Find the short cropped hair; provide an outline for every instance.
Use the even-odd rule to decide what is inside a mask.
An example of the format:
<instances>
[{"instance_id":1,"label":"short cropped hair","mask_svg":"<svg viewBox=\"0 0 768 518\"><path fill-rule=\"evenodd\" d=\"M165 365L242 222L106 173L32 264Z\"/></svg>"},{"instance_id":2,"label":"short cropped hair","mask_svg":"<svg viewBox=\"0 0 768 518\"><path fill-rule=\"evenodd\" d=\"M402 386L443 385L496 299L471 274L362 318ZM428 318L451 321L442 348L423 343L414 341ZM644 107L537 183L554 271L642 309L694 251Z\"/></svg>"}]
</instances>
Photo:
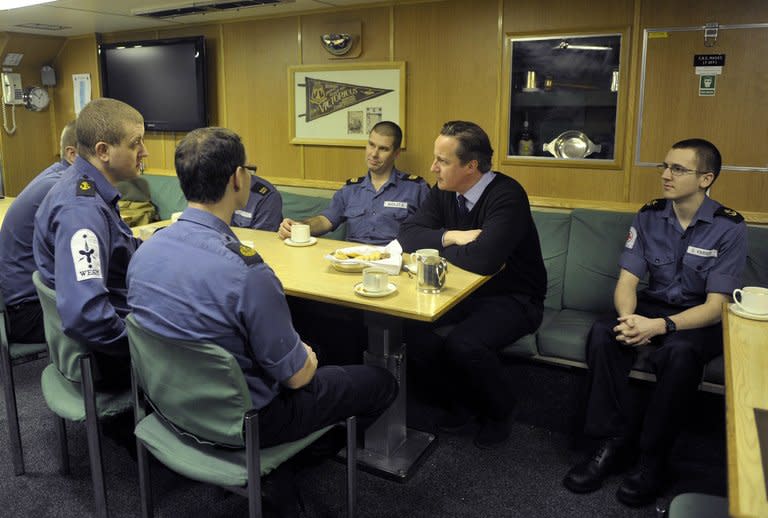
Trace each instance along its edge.
<instances>
[{"instance_id":1,"label":"short cropped hair","mask_svg":"<svg viewBox=\"0 0 768 518\"><path fill-rule=\"evenodd\" d=\"M715 145L705 139L697 138L692 138L677 142L671 147L674 149L691 149L695 152L697 160L697 170L701 172L711 172L715 175L712 184L716 181L720 173L722 161L720 152Z\"/></svg>"},{"instance_id":2,"label":"short cropped hair","mask_svg":"<svg viewBox=\"0 0 768 518\"><path fill-rule=\"evenodd\" d=\"M484 173L490 170L493 153L489 138L485 131L479 126L472 122L455 120L446 122L440 131L440 135L456 138L459 144L456 153L462 165L466 164L472 160L477 160L479 170Z\"/></svg>"},{"instance_id":3,"label":"short cropped hair","mask_svg":"<svg viewBox=\"0 0 768 518\"><path fill-rule=\"evenodd\" d=\"M208 127L194 130L187 134L180 142L175 151L175 167L182 191L188 201L207 204L219 202L224 195L229 178L236 172L237 168L245 164L245 149L240 137L234 132L228 129L219 127Z\"/></svg>"},{"instance_id":4,"label":"short cropped hair","mask_svg":"<svg viewBox=\"0 0 768 518\"><path fill-rule=\"evenodd\" d=\"M74 120L67 123L63 129L61 133L60 140L60 153L63 160L64 157L64 152L67 147L72 147L77 148L77 144L76 121Z\"/></svg>"},{"instance_id":5,"label":"short cropped hair","mask_svg":"<svg viewBox=\"0 0 768 518\"><path fill-rule=\"evenodd\" d=\"M400 148L402 141L402 131L398 124L391 121L380 121L371 129L371 133L375 132L380 135L394 138L393 139L393 151Z\"/></svg>"},{"instance_id":6,"label":"short cropped hair","mask_svg":"<svg viewBox=\"0 0 768 518\"><path fill-rule=\"evenodd\" d=\"M81 156L90 157L94 155L96 144L101 141L111 145L118 145L127 135L127 124L144 124L144 120L141 114L134 108L124 102L109 98L99 98L91 101L83 108L77 118L76 129L78 148L78 152Z\"/></svg>"}]
</instances>

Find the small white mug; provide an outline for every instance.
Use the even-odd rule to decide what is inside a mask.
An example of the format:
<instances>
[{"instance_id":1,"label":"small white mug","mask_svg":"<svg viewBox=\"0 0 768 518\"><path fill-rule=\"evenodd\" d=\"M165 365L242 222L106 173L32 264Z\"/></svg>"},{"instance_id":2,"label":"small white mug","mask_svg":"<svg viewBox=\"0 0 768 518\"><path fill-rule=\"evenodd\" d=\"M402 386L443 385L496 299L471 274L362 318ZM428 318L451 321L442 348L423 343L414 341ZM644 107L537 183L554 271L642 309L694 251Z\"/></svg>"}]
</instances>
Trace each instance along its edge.
<instances>
[{"instance_id":1,"label":"small white mug","mask_svg":"<svg viewBox=\"0 0 768 518\"><path fill-rule=\"evenodd\" d=\"M733 295L733 299L739 308L748 313L759 315L763 315L768 314L768 288L753 286L749 286L741 289L734 290Z\"/></svg>"},{"instance_id":2,"label":"small white mug","mask_svg":"<svg viewBox=\"0 0 768 518\"><path fill-rule=\"evenodd\" d=\"M291 240L295 243L304 243L310 240L310 227L308 224L294 223L291 226Z\"/></svg>"},{"instance_id":3,"label":"small white mug","mask_svg":"<svg viewBox=\"0 0 768 518\"><path fill-rule=\"evenodd\" d=\"M389 275L386 269L375 267L364 268L362 273L363 281L363 290L370 293L377 293L387 290L389 279Z\"/></svg>"}]
</instances>

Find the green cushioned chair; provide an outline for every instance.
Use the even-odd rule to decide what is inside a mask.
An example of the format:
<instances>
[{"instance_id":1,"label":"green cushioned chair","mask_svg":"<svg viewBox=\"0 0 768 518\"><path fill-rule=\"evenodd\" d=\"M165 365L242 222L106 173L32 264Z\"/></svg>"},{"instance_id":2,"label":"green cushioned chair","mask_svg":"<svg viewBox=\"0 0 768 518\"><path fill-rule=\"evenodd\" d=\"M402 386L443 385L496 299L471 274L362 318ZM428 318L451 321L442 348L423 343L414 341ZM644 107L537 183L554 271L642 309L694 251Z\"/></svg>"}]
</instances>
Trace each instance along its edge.
<instances>
[{"instance_id":1,"label":"green cushioned chair","mask_svg":"<svg viewBox=\"0 0 768 518\"><path fill-rule=\"evenodd\" d=\"M250 517L261 517L261 476L267 474L322 436L330 427L319 430L300 440L268 448L259 449L258 412L253 409L249 390L239 365L231 354L216 344L168 339L142 328L131 313L126 319L133 369L133 386L142 516L146 518L153 515L147 450L165 466L190 479L220 486L248 498ZM347 420L347 500L348 516L354 516L356 504L356 418L350 416Z\"/></svg>"},{"instance_id":2,"label":"green cushioned chair","mask_svg":"<svg viewBox=\"0 0 768 518\"><path fill-rule=\"evenodd\" d=\"M41 387L46 403L56 417L56 430L59 442L60 468L63 473L69 473L69 463L66 433L66 421L85 422L97 517L108 517L101 446L100 420L126 412L131 408L131 391L108 392L96 391L93 384L99 378L92 356L87 348L64 334L60 317L56 305L56 293L43 283L38 272L33 272L33 280L43 309L45 334L52 363L45 368L41 377Z\"/></svg>"},{"instance_id":3,"label":"green cushioned chair","mask_svg":"<svg viewBox=\"0 0 768 518\"><path fill-rule=\"evenodd\" d=\"M9 432L11 454L15 475L22 475L25 471L22 445L19 427L13 371L13 366L39 359L47 355L47 343L17 343L9 342L8 338L11 324L9 320L2 295L0 292L0 376L3 381L5 403Z\"/></svg>"},{"instance_id":4,"label":"green cushioned chair","mask_svg":"<svg viewBox=\"0 0 768 518\"><path fill-rule=\"evenodd\" d=\"M728 501L725 497L694 493L685 493L676 496L671 502L668 514L669 518L726 518L729 516L728 511Z\"/></svg>"}]
</instances>

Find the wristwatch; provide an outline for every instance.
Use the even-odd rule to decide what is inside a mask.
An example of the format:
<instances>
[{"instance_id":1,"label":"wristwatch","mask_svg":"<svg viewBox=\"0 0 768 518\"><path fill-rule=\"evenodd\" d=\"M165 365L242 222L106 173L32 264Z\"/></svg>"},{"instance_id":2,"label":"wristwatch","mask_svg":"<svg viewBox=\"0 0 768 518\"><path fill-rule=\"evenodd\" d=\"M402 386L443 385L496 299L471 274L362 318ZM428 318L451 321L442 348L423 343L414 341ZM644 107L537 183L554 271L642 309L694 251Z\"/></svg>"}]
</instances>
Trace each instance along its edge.
<instances>
[{"instance_id":1,"label":"wristwatch","mask_svg":"<svg viewBox=\"0 0 768 518\"><path fill-rule=\"evenodd\" d=\"M666 330L666 334L670 334L676 331L677 329L675 322L670 318L667 316L665 316L661 318L663 318L665 322Z\"/></svg>"}]
</instances>

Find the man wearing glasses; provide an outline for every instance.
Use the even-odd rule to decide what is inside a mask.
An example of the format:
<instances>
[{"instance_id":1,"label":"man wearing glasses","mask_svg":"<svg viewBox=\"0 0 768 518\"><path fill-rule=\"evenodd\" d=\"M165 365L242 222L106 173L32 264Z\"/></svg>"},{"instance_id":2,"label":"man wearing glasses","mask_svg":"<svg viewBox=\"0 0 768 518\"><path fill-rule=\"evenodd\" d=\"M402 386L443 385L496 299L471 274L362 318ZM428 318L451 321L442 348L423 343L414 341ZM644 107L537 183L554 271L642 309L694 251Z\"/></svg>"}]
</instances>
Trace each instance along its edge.
<instances>
[{"instance_id":1,"label":"man wearing glasses","mask_svg":"<svg viewBox=\"0 0 768 518\"><path fill-rule=\"evenodd\" d=\"M586 408L585 433L603 442L591 457L571 468L562 482L572 492L585 493L597 490L608 475L624 471L639 454L639 461L619 486L616 497L626 505L641 506L653 501L662 489L664 465L699 384L705 363L722 353L721 309L739 283L747 252L746 225L741 215L709 198L706 193L718 177L721 165L721 155L714 145L704 139L690 139L675 143L660 166L663 197L647 203L634 218L620 260L620 275L615 288L614 301L617 317L595 322L588 338L587 359L590 369L590 391ZM652 345L648 359L658 379L645 412L630 405L629 373L635 361L638 347ZM638 293L639 282L648 274L648 287Z\"/></svg>"},{"instance_id":2,"label":"man wearing glasses","mask_svg":"<svg viewBox=\"0 0 768 518\"><path fill-rule=\"evenodd\" d=\"M235 210L232 219L231 225L236 227L257 229L271 231L277 231L282 220L282 199L280 194L274 186L264 179L256 175L256 166L247 166L246 170L251 176L248 202L244 208Z\"/></svg>"}]
</instances>

